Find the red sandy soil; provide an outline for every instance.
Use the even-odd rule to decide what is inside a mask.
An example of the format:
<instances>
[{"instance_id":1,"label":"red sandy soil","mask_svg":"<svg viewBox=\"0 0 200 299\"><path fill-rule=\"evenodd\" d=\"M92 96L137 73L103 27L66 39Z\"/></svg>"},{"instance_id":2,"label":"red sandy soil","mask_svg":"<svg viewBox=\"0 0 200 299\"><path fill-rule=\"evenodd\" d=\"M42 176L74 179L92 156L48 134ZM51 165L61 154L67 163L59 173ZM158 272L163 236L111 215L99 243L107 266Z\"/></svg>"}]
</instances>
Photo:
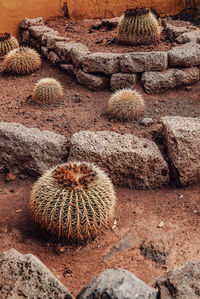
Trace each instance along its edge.
<instances>
[{"instance_id":1,"label":"red sandy soil","mask_svg":"<svg viewBox=\"0 0 200 299\"><path fill-rule=\"evenodd\" d=\"M37 226L31 221L28 208L29 193L34 180L26 177L20 180L19 178L12 182L4 182L5 175L1 175L0 180L0 252L13 247L23 253L31 253L37 256L69 289L75 295L95 276L105 269L121 267L131 271L142 280L149 282L166 271L189 260L199 260L200 190L200 185L183 189L178 189L170 187L159 190L140 191L118 188L116 185L118 200L116 211L117 226L114 230L109 229L89 244L76 246L71 244L57 244L48 237L41 233ZM131 133L141 136L151 138L151 131L156 129L160 126L159 121L160 117L166 115L174 115L200 117L200 82L187 91L184 87L159 95L148 95L144 93L141 86L137 86L144 96L147 107L143 117L150 117L154 118L154 124L147 128L140 125L138 120L131 123L117 122L108 119L105 113L108 100L111 94L108 90L97 92L92 92L77 84L74 79L44 61L40 70L31 75L19 77L0 74L0 100L1 120L12 122L19 122L29 127L34 127L44 130L48 129L65 135L69 138L74 133L80 130L107 130L122 133ZM146 260L140 253L139 246L146 235L158 235L164 232L175 232L175 243L169 256L168 263L164 266L159 266L151 260ZM35 82L44 77L54 77L60 81L64 88L64 97L59 103L43 106L35 104L26 98L32 93ZM136 239L132 248L116 253L108 259L104 260L105 255L131 230L135 232ZM162 220L165 225L161 228L156 227Z\"/></svg>"}]
</instances>

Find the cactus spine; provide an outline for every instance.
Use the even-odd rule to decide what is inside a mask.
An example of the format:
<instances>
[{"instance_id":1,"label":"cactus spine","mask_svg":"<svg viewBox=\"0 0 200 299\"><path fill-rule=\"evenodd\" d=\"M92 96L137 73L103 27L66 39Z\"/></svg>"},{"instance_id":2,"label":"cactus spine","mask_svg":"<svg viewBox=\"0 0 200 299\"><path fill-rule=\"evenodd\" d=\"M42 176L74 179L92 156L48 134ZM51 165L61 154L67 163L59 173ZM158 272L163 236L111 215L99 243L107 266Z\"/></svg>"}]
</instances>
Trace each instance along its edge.
<instances>
[{"instance_id":1,"label":"cactus spine","mask_svg":"<svg viewBox=\"0 0 200 299\"><path fill-rule=\"evenodd\" d=\"M30 210L35 221L39 223L43 229L49 231L59 239L60 238L79 240L90 239L98 234L99 231L107 227L113 220L114 216L115 198L115 194L112 183L106 174L95 165L84 162L75 162L73 163L67 163L59 165L46 172L35 184L31 193L30 202Z\"/></svg>"},{"instance_id":2,"label":"cactus spine","mask_svg":"<svg viewBox=\"0 0 200 299\"><path fill-rule=\"evenodd\" d=\"M36 101L42 103L48 103L53 102L62 97L63 95L63 90L61 85L56 79L52 78L43 78L37 82L33 91L33 93L32 98Z\"/></svg>"},{"instance_id":3,"label":"cactus spine","mask_svg":"<svg viewBox=\"0 0 200 299\"><path fill-rule=\"evenodd\" d=\"M10 35L12 34L9 33L3 33L5 34L0 34L0 56L4 56L9 52L14 49L19 47L19 44L16 38Z\"/></svg>"},{"instance_id":4,"label":"cactus spine","mask_svg":"<svg viewBox=\"0 0 200 299\"><path fill-rule=\"evenodd\" d=\"M33 49L25 47L20 47L9 52L5 57L5 72L10 72L19 75L23 75L31 73L35 71L40 67L41 63L41 59L39 54Z\"/></svg>"},{"instance_id":5,"label":"cactus spine","mask_svg":"<svg viewBox=\"0 0 200 299\"><path fill-rule=\"evenodd\" d=\"M145 107L145 103L143 98L141 94L135 90L130 89L126 88L128 89L122 89L115 92L110 98L108 104L108 114L112 117L119 120L126 120L130 121L140 116L144 111Z\"/></svg>"},{"instance_id":6,"label":"cactus spine","mask_svg":"<svg viewBox=\"0 0 200 299\"><path fill-rule=\"evenodd\" d=\"M118 26L117 41L124 44L133 45L142 45L154 43L160 39L161 29L159 25L159 20L157 20L155 15L151 11L149 8L137 8L135 9L127 9L121 18Z\"/></svg>"}]
</instances>

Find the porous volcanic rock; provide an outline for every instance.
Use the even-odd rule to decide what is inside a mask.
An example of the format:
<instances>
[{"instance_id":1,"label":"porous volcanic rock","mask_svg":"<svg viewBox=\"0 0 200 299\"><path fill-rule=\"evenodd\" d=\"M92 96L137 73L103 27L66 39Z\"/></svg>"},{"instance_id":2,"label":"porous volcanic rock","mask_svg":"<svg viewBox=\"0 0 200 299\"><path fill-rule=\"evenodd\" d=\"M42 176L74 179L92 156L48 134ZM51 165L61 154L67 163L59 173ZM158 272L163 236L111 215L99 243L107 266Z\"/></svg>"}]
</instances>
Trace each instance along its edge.
<instances>
[{"instance_id":1,"label":"porous volcanic rock","mask_svg":"<svg viewBox=\"0 0 200 299\"><path fill-rule=\"evenodd\" d=\"M14 249L10 249L0 255L0 298L9 298L7 299L16 298L28 298L32 299L37 298L50 298L54 299L58 298L63 299L72 299L72 296L68 290L48 269L41 261L31 254L27 254L23 255Z\"/></svg>"},{"instance_id":2,"label":"porous volcanic rock","mask_svg":"<svg viewBox=\"0 0 200 299\"><path fill-rule=\"evenodd\" d=\"M27 18L25 18L21 21L20 26L20 28L25 29L26 29L30 26L44 26L44 22L42 17L38 17L38 18L31 19Z\"/></svg>"},{"instance_id":3,"label":"porous volcanic rock","mask_svg":"<svg viewBox=\"0 0 200 299\"><path fill-rule=\"evenodd\" d=\"M136 85L137 80L137 76L136 74L122 73L116 73L111 76L110 83L110 87L112 91L114 91L125 88L130 88L134 89Z\"/></svg>"},{"instance_id":4,"label":"porous volcanic rock","mask_svg":"<svg viewBox=\"0 0 200 299\"><path fill-rule=\"evenodd\" d=\"M58 36L58 32L53 30L53 29L47 26L42 25L40 26L30 26L28 30L29 30L30 35L35 38L39 38L40 37L45 33L50 33L55 35L56 33Z\"/></svg>"},{"instance_id":5,"label":"porous volcanic rock","mask_svg":"<svg viewBox=\"0 0 200 299\"><path fill-rule=\"evenodd\" d=\"M99 166L105 170L110 176L114 184L119 185L117 184L128 186L131 188L156 188L168 184L169 181L168 166L156 144L152 141L142 138L138 138L130 134L121 135L114 132L100 131L95 132L87 131L80 131L72 136L70 143L71 143L69 161L85 161L97 164Z\"/></svg>"},{"instance_id":6,"label":"porous volcanic rock","mask_svg":"<svg viewBox=\"0 0 200 299\"><path fill-rule=\"evenodd\" d=\"M189 261L182 266L176 268L166 273L162 276L156 279L151 285L157 289L158 289L160 299L200 299L200 285L199 281L200 277L200 262L196 261Z\"/></svg>"},{"instance_id":7,"label":"porous volcanic rock","mask_svg":"<svg viewBox=\"0 0 200 299\"><path fill-rule=\"evenodd\" d=\"M87 299L91 298L96 299L102 298L117 299L138 299L142 298L155 299L157 298L157 290L150 287L140 280L134 275L130 272L126 270L122 269L108 269L101 273L98 277L93 279L79 294L76 299Z\"/></svg>"},{"instance_id":8,"label":"porous volcanic rock","mask_svg":"<svg viewBox=\"0 0 200 299\"><path fill-rule=\"evenodd\" d=\"M8 171L17 172L21 171L23 172L27 172L31 175L36 175L41 174L52 166L63 162L64 158L67 154L67 146L68 142L66 138L62 135L49 131L41 131L35 128L28 128L18 123L8 123L2 121L0 124L0 171Z\"/></svg>"},{"instance_id":9,"label":"porous volcanic rock","mask_svg":"<svg viewBox=\"0 0 200 299\"><path fill-rule=\"evenodd\" d=\"M99 90L107 88L109 84L109 78L105 76L90 74L85 72L80 69L79 69L76 75L76 78L79 83L85 86L91 90Z\"/></svg>"},{"instance_id":10,"label":"porous volcanic rock","mask_svg":"<svg viewBox=\"0 0 200 299\"><path fill-rule=\"evenodd\" d=\"M191 42L192 43L187 43L181 46L174 47L170 50L168 52L169 61L169 65L173 67L189 67L196 66L200 65L200 44L193 43Z\"/></svg>"},{"instance_id":11,"label":"porous volcanic rock","mask_svg":"<svg viewBox=\"0 0 200 299\"><path fill-rule=\"evenodd\" d=\"M178 185L184 186L196 183L200 181L200 118L196 118L175 116L169 116L161 118L161 121L163 125L163 134L168 153L173 174L175 181Z\"/></svg>"}]
</instances>

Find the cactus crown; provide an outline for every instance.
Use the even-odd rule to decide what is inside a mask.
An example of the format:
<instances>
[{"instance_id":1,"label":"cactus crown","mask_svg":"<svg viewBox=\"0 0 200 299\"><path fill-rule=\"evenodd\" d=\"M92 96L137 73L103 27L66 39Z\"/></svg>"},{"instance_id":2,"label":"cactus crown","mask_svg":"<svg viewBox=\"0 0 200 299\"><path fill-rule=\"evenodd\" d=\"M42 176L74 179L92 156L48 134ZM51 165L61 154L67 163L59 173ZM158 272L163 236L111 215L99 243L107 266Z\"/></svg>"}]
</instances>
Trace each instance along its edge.
<instances>
[{"instance_id":1,"label":"cactus crown","mask_svg":"<svg viewBox=\"0 0 200 299\"><path fill-rule=\"evenodd\" d=\"M117 40L121 43L132 45L149 44L154 42L160 39L161 28L159 25L159 20L157 20L157 16L153 13L151 9L147 8L136 8L134 9L127 9L124 13L120 20L118 27Z\"/></svg>"},{"instance_id":2,"label":"cactus crown","mask_svg":"<svg viewBox=\"0 0 200 299\"><path fill-rule=\"evenodd\" d=\"M19 44L16 38L12 36L10 35L12 34L5 32L7 33L0 34L0 56L4 56L9 52L14 49L19 47Z\"/></svg>"},{"instance_id":3,"label":"cactus crown","mask_svg":"<svg viewBox=\"0 0 200 299\"><path fill-rule=\"evenodd\" d=\"M11 36L11 34L6 32L7 33L1 34L0 35L0 41L4 41L9 39Z\"/></svg>"},{"instance_id":4,"label":"cactus crown","mask_svg":"<svg viewBox=\"0 0 200 299\"><path fill-rule=\"evenodd\" d=\"M60 165L57 166L45 173L35 184L32 191L30 201L30 209L34 219L40 224L42 228L49 231L58 238L72 239L77 240L90 239L98 234L98 232L110 225L114 217L115 198L115 194L112 183L106 174L96 166L92 164L84 162L73 162Z\"/></svg>"},{"instance_id":5,"label":"cactus crown","mask_svg":"<svg viewBox=\"0 0 200 299\"><path fill-rule=\"evenodd\" d=\"M37 82L35 88L34 87L32 98L36 101L41 103L45 103L52 102L62 97L63 95L63 90L61 85L56 79L52 78L43 78Z\"/></svg>"}]
</instances>

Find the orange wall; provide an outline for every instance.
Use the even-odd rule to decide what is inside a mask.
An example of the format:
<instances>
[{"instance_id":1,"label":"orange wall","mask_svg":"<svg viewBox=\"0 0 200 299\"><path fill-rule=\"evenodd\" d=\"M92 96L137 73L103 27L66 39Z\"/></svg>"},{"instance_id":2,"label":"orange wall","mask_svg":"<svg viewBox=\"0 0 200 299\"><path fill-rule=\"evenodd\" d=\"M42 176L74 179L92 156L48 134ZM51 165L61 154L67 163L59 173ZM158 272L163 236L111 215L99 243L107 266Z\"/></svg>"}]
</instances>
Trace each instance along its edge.
<instances>
[{"instance_id":1,"label":"orange wall","mask_svg":"<svg viewBox=\"0 0 200 299\"><path fill-rule=\"evenodd\" d=\"M9 32L16 36L19 24L24 17L31 18L42 16L45 20L46 19L53 16L63 15L62 9L64 2L68 2L69 13L72 18L89 18L98 17L102 16L103 18L107 17L120 16L123 11L127 8L135 7L140 5L145 6L151 6L159 11L163 15L171 15L177 13L184 5L185 0L0 0L0 33Z\"/></svg>"}]
</instances>

